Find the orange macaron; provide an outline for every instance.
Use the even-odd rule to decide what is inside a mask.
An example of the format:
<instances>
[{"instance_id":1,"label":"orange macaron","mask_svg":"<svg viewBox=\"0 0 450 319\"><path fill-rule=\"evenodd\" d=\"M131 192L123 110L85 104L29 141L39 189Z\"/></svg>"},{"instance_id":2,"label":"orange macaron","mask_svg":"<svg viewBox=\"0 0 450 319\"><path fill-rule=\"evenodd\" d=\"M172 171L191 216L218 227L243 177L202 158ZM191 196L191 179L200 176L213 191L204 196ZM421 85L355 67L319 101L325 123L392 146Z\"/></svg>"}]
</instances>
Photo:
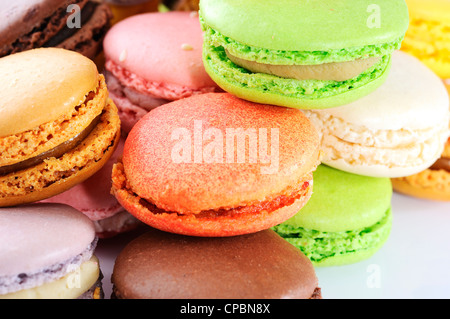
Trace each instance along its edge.
<instances>
[{"instance_id":1,"label":"orange macaron","mask_svg":"<svg viewBox=\"0 0 450 319\"><path fill-rule=\"evenodd\" d=\"M169 103L151 111L138 122L129 134L124 147L123 157L114 166L112 176L113 181L112 192L124 208L146 224L164 231L192 236L221 237L252 233L269 228L286 220L298 212L310 198L313 186L312 173L319 163L319 137L314 127L302 112L298 110L258 104L239 99L227 93L207 93Z\"/></svg>"}]
</instances>

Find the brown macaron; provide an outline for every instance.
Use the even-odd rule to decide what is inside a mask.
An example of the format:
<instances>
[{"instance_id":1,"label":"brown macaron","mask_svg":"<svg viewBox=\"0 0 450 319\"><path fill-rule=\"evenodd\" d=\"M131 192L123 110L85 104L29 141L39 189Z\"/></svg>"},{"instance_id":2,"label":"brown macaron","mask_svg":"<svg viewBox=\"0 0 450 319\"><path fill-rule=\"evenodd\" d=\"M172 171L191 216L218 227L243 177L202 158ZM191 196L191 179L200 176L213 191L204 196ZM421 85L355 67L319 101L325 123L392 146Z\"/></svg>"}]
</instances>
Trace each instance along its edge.
<instances>
[{"instance_id":1,"label":"brown macaron","mask_svg":"<svg viewBox=\"0 0 450 319\"><path fill-rule=\"evenodd\" d=\"M0 22L0 57L19 52L42 47L58 47L78 52L91 59L95 58L101 52L103 38L110 26L112 14L108 6L92 0L22 0L18 1L0 1L0 8L2 20Z\"/></svg>"},{"instance_id":2,"label":"brown macaron","mask_svg":"<svg viewBox=\"0 0 450 319\"><path fill-rule=\"evenodd\" d=\"M113 291L112 298L125 299L322 299L321 293L314 268L308 258L299 250L271 230L267 230L247 235L222 238L206 238L177 235L152 229L129 243L120 253L116 259L112 275Z\"/></svg>"},{"instance_id":3,"label":"brown macaron","mask_svg":"<svg viewBox=\"0 0 450 319\"><path fill-rule=\"evenodd\" d=\"M108 98L108 92L103 75L99 74L93 61L76 52L55 48L41 48L10 55L0 59L0 154L0 207L17 205L41 200L58 194L85 180L96 172L108 161L115 149L120 137L120 122L117 109L112 100Z\"/></svg>"},{"instance_id":4,"label":"brown macaron","mask_svg":"<svg viewBox=\"0 0 450 319\"><path fill-rule=\"evenodd\" d=\"M312 174L319 162L319 136L312 124L301 111L244 101L227 93L207 93L193 96L163 105L149 112L133 127L126 140L122 159L113 167L112 180L112 192L124 208L143 222L157 229L180 234L196 236L230 236L246 234L270 228L292 217L306 204L312 193Z\"/></svg>"}]
</instances>

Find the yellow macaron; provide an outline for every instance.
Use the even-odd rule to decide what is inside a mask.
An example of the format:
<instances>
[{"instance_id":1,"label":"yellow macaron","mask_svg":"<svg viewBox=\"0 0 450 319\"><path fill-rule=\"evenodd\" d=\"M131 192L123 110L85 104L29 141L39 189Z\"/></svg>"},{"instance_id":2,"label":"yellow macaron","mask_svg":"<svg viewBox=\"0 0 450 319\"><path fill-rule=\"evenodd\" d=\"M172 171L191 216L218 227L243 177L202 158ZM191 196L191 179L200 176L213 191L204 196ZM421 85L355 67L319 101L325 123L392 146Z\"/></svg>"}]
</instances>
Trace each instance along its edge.
<instances>
[{"instance_id":1,"label":"yellow macaron","mask_svg":"<svg viewBox=\"0 0 450 319\"><path fill-rule=\"evenodd\" d=\"M108 92L103 75L99 74L94 62L80 54L69 50L53 48L41 48L10 55L0 59L0 154L0 207L17 205L37 201L58 194L87 179L102 167L114 151L120 136L120 122L116 106L108 97Z\"/></svg>"},{"instance_id":2,"label":"yellow macaron","mask_svg":"<svg viewBox=\"0 0 450 319\"><path fill-rule=\"evenodd\" d=\"M402 44L402 49L420 59L439 76L444 79L450 78L450 0L405 0L408 6L410 17L410 24L404 40Z\"/></svg>"}]
</instances>

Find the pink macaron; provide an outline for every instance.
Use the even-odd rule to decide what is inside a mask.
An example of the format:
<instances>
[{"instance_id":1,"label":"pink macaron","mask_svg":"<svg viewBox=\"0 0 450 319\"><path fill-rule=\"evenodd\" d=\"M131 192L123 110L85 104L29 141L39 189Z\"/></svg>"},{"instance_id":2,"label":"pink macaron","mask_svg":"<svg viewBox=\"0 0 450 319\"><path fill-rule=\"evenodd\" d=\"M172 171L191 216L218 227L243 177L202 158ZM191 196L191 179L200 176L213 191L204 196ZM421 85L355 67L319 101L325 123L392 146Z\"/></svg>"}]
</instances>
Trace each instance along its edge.
<instances>
[{"instance_id":1,"label":"pink macaron","mask_svg":"<svg viewBox=\"0 0 450 319\"><path fill-rule=\"evenodd\" d=\"M107 34L104 41L105 62L105 73L111 97L118 107L121 120L123 133L127 134L138 120L151 110L165 103L198 94L214 92L220 90L205 71L202 60L202 54L203 36L197 12L159 12L142 14L130 17L115 25Z\"/></svg>"}]
</instances>

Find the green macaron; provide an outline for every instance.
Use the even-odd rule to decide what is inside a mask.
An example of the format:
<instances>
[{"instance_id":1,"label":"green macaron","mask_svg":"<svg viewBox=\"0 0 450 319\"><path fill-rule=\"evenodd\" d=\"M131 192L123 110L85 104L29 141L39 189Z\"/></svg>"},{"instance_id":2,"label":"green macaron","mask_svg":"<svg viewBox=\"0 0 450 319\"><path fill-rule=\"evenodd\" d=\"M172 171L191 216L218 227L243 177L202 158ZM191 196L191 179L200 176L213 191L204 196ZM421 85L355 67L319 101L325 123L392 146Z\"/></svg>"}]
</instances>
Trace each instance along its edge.
<instances>
[{"instance_id":1,"label":"green macaron","mask_svg":"<svg viewBox=\"0 0 450 319\"><path fill-rule=\"evenodd\" d=\"M349 103L372 92L384 82L389 71L391 53L399 48L408 27L409 19L407 6L404 0L348 0L344 1L332 0L313 1L299 0L279 0L275 2L270 0L201 0L200 5L200 18L204 32L203 56L205 68L214 81L225 90L241 98L255 102L304 109L321 109L335 107Z\"/></svg>"},{"instance_id":2,"label":"green macaron","mask_svg":"<svg viewBox=\"0 0 450 319\"><path fill-rule=\"evenodd\" d=\"M275 231L289 242L300 249L312 262L316 266L334 266L355 263L370 257L381 248L389 236L392 224L391 202L392 194L392 186L389 178L379 178L369 177L348 173L321 164L314 173L314 192L309 202L293 217L285 222L274 227Z\"/></svg>"}]
</instances>

